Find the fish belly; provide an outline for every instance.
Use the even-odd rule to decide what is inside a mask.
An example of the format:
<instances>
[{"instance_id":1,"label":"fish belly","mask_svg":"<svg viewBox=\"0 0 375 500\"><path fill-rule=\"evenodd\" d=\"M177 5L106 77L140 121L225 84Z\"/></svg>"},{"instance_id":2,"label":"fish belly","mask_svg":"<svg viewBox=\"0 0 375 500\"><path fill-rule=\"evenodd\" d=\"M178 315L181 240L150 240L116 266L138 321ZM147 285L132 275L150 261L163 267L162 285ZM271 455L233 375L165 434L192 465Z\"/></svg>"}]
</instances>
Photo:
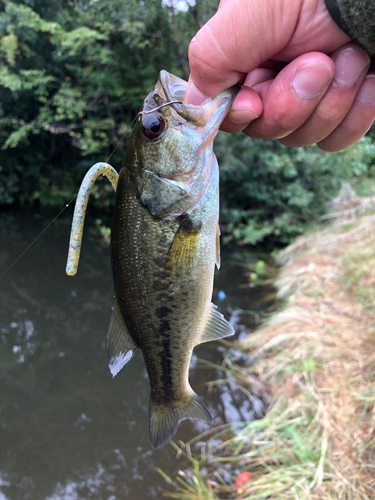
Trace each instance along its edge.
<instances>
[{"instance_id":1,"label":"fish belly","mask_svg":"<svg viewBox=\"0 0 375 500\"><path fill-rule=\"evenodd\" d=\"M118 191L121 195L117 197L112 233L112 262L116 297L123 317L130 334L138 347L142 350L149 376L151 388L159 404L169 405L173 402L187 400L190 396L187 378L190 360L193 348L198 343L208 316L212 291L216 243L215 239L217 222L208 220L203 225L199 240L196 263L192 269L180 275L170 275L166 269L167 255L180 225L179 221L156 221L140 202L135 194L135 189L129 181L128 175L123 171L120 175Z\"/></svg>"}]
</instances>

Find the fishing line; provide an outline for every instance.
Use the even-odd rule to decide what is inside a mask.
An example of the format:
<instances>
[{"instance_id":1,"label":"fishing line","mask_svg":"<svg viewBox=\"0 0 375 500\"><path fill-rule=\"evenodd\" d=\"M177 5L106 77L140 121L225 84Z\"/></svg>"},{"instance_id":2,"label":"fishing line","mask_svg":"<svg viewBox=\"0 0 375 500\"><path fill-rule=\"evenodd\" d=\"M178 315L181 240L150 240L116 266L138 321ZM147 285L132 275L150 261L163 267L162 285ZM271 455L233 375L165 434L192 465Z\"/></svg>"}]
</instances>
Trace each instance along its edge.
<instances>
[{"instance_id":1,"label":"fishing line","mask_svg":"<svg viewBox=\"0 0 375 500\"><path fill-rule=\"evenodd\" d=\"M29 245L16 259L9 267L0 277L0 281L8 272L18 261L30 248L42 235L55 221L69 206L76 198L75 196L70 202L65 205L65 206L55 217L41 232Z\"/></svg>"},{"instance_id":2,"label":"fishing line","mask_svg":"<svg viewBox=\"0 0 375 500\"><path fill-rule=\"evenodd\" d=\"M112 156L124 138L127 132L128 131L125 131L118 141L117 145L115 147L109 156L106 160L105 163L108 163L109 160Z\"/></svg>"},{"instance_id":3,"label":"fishing line","mask_svg":"<svg viewBox=\"0 0 375 500\"><path fill-rule=\"evenodd\" d=\"M28 246L13 262L5 272L0 276L0 281L10 270L18 261L31 247L44 233L55 221L70 205L76 198L76 196L69 202L65 206L55 217ZM159 106L149 111L142 111L137 114L133 121L131 125L133 124L136 119L139 115L143 115L151 113L171 104L183 104L179 101L170 101ZM115 152L127 133L127 131L125 131L118 141L117 145L115 147L105 162L107 164L109 160Z\"/></svg>"},{"instance_id":4,"label":"fishing line","mask_svg":"<svg viewBox=\"0 0 375 500\"><path fill-rule=\"evenodd\" d=\"M0 281L10 270L32 246L44 233L56 220L70 205L76 198L75 195L65 206L53 219L39 234L28 246L13 262L0 277ZM124 138L127 132L124 133L120 138L117 144L107 159L106 164L118 147Z\"/></svg>"}]
</instances>

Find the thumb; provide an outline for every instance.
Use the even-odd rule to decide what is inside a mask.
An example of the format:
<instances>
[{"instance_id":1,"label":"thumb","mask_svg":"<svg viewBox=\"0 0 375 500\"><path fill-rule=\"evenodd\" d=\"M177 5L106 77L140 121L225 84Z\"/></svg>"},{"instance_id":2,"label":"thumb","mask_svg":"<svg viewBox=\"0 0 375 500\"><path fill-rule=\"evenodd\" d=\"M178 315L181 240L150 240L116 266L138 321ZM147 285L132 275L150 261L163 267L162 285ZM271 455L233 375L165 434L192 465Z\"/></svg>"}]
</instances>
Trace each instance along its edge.
<instances>
[{"instance_id":1,"label":"thumb","mask_svg":"<svg viewBox=\"0 0 375 500\"><path fill-rule=\"evenodd\" d=\"M277 53L286 45L292 36L298 21L301 5L300 1L288 2L287 16L284 0L228 0L221 3L219 10L201 29L191 41L189 49L189 58L191 73L185 102L197 104L206 98L215 96L238 82L242 82L246 74Z\"/></svg>"}]
</instances>

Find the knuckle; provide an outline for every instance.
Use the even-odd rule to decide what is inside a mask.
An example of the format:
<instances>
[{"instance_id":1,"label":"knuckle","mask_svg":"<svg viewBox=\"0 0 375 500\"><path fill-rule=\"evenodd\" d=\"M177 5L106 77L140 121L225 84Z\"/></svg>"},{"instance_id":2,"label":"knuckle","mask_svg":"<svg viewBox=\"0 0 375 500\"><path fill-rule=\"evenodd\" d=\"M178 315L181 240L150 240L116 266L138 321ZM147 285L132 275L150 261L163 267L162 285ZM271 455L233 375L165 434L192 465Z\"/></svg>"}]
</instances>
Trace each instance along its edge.
<instances>
[{"instance_id":1,"label":"knuckle","mask_svg":"<svg viewBox=\"0 0 375 500\"><path fill-rule=\"evenodd\" d=\"M269 118L270 124L270 128L278 135L278 139L286 136L298 129L309 117L309 113L305 112L301 114L301 110L294 107L280 106L275 106L270 114Z\"/></svg>"}]
</instances>

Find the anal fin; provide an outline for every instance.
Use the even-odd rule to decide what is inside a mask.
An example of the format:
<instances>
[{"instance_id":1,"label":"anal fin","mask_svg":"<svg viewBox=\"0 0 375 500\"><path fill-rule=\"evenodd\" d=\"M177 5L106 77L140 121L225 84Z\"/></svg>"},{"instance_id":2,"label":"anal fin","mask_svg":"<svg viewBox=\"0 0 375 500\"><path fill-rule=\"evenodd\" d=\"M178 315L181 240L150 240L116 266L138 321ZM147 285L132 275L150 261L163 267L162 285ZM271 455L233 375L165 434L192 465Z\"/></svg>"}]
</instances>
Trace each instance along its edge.
<instances>
[{"instance_id":1,"label":"anal fin","mask_svg":"<svg viewBox=\"0 0 375 500\"><path fill-rule=\"evenodd\" d=\"M197 344L219 339L233 335L235 332L235 330L218 310L214 304L211 304L211 308L204 331L198 343Z\"/></svg>"},{"instance_id":2,"label":"anal fin","mask_svg":"<svg viewBox=\"0 0 375 500\"><path fill-rule=\"evenodd\" d=\"M202 223L194 225L188 218L185 218L175 235L167 256L167 262L166 267L168 274L175 275L181 274L191 269L196 262L199 237L202 226Z\"/></svg>"},{"instance_id":3,"label":"anal fin","mask_svg":"<svg viewBox=\"0 0 375 500\"><path fill-rule=\"evenodd\" d=\"M119 372L133 357L137 347L130 334L123 319L116 297L115 296L113 310L107 334L107 345L108 365L113 377L115 377Z\"/></svg>"}]
</instances>

